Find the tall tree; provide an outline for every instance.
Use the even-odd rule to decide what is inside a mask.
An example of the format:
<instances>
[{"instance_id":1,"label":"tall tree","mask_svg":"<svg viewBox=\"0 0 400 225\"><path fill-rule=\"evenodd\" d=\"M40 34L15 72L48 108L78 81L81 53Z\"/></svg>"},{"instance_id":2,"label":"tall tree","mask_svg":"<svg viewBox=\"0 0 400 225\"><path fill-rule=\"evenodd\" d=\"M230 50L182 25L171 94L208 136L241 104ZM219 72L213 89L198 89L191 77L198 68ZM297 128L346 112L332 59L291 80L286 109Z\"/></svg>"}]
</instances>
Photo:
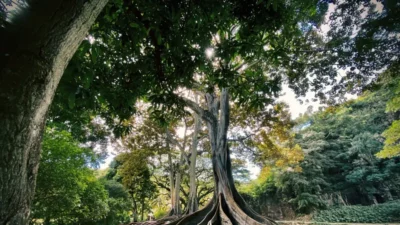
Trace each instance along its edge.
<instances>
[{"instance_id":1,"label":"tall tree","mask_svg":"<svg viewBox=\"0 0 400 225\"><path fill-rule=\"evenodd\" d=\"M47 112L60 79L69 61L108 0L78 1L37 1L31 0L26 8L21 9L11 21L0 28L0 40L1 44L0 55L0 124L3 128L0 132L1 157L0 170L0 224L27 224L30 206L33 198L40 155L41 141Z\"/></svg>"},{"instance_id":2,"label":"tall tree","mask_svg":"<svg viewBox=\"0 0 400 225\"><path fill-rule=\"evenodd\" d=\"M116 82L118 88L137 96L144 92L147 99L153 103L153 115L169 120L165 116L166 112L173 114L181 112L183 107L187 106L200 116L207 125L212 152L212 159L215 178L215 196L212 204L208 205L205 209L183 218L182 223L190 221L219 223L230 220L234 223L243 223L247 219L254 224L272 222L257 215L246 205L235 189L232 177L227 138L229 123L229 92L231 92L233 102L242 107L247 106L254 109L265 109L277 97L284 72L278 69L285 61L292 58L297 49L311 47L306 33L312 33L311 29L303 32L298 24L318 23L327 6L316 1L305 2L299 1L283 4L276 2L254 2L249 5L241 1L229 1L225 3L212 3L205 1L195 5L183 2L170 2L166 8L166 1L151 6L144 2L116 1L107 9L108 14L93 34L94 38L99 40L98 47L101 51L102 61L95 67L98 72L108 74L109 82L98 81L104 83ZM199 104L176 95L182 87L199 92L205 97ZM105 106L118 108L121 101L111 101L117 95L111 94L106 96ZM148 90L139 89L132 80L139 80ZM124 73L125 79L116 77L120 72ZM216 55L205 56L205 50ZM298 77L294 73L289 79Z\"/></svg>"},{"instance_id":3,"label":"tall tree","mask_svg":"<svg viewBox=\"0 0 400 225\"><path fill-rule=\"evenodd\" d=\"M118 168L118 173L121 177L122 183L125 187L129 193L132 201L132 205L133 219L134 222L138 221L138 215L141 215L141 220L144 221L144 213L147 208L146 204L149 199L153 198L156 190L156 187L152 181L150 180L151 176L151 172L148 166L148 153L146 153L146 150L138 150L128 153L122 154L118 156L117 161L119 161L123 164Z\"/></svg>"},{"instance_id":4,"label":"tall tree","mask_svg":"<svg viewBox=\"0 0 400 225\"><path fill-rule=\"evenodd\" d=\"M380 135L390 124L393 119L390 114L384 114L385 102L393 96L394 87L387 86L373 93L367 92L358 99L339 106L329 108L312 116L299 124L309 124L298 132L296 139L305 152L305 158L301 165L306 176L315 176L315 181L324 180L332 185L322 186L319 194L335 195L339 193L348 204L372 204L389 200L393 194L397 192L396 184L398 180L397 172L399 165L396 158L383 160L374 156L383 146L383 141Z\"/></svg>"}]
</instances>

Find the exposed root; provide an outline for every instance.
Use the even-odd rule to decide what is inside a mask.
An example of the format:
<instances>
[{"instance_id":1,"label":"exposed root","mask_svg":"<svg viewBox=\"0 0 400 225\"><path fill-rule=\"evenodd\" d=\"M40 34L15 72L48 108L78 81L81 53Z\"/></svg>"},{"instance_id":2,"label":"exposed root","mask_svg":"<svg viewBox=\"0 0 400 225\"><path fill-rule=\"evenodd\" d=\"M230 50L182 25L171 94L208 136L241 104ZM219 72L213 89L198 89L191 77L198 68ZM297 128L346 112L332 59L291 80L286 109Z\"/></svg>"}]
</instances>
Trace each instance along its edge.
<instances>
[{"instance_id":1,"label":"exposed root","mask_svg":"<svg viewBox=\"0 0 400 225\"><path fill-rule=\"evenodd\" d=\"M134 222L129 224L130 225L158 225L171 224L171 222L175 221L180 218L176 217L178 216L168 216L159 220L153 221Z\"/></svg>"},{"instance_id":2,"label":"exposed root","mask_svg":"<svg viewBox=\"0 0 400 225\"><path fill-rule=\"evenodd\" d=\"M135 223L131 223L130 225L198 225L263 225L275 225L276 223L269 219L263 217L255 213L250 208L246 207L246 211L252 213L250 215L244 211L234 199L232 196L221 194L211 202L204 208L194 213L180 218L174 217L167 217L157 221L151 221Z\"/></svg>"},{"instance_id":3,"label":"exposed root","mask_svg":"<svg viewBox=\"0 0 400 225\"><path fill-rule=\"evenodd\" d=\"M166 224L171 225L277 225L274 221L268 218L263 217L255 212L249 207L247 205L236 189L231 174L231 168L229 155L227 161L225 168L219 159L214 162L214 171L216 179L216 191L218 191L218 195L215 195L212 201L204 208L194 213L173 220L168 220L150 221L153 223L134 223L130 225L162 225Z\"/></svg>"}]
</instances>

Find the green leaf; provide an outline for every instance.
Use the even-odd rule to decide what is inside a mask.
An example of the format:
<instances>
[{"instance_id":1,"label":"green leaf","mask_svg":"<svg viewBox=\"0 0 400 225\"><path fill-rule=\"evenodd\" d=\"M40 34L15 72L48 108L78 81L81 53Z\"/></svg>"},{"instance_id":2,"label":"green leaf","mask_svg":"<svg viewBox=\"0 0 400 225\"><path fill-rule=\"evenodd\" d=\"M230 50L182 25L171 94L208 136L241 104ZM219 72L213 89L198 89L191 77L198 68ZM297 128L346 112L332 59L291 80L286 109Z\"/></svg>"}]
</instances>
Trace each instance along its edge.
<instances>
[{"instance_id":1,"label":"green leaf","mask_svg":"<svg viewBox=\"0 0 400 225\"><path fill-rule=\"evenodd\" d=\"M130 25L130 27L135 28L139 28L139 25L136 23L131 22Z\"/></svg>"},{"instance_id":2,"label":"green leaf","mask_svg":"<svg viewBox=\"0 0 400 225\"><path fill-rule=\"evenodd\" d=\"M84 88L87 89L90 87L91 83L93 80L94 76L94 72L91 70L86 74L84 75L82 79L83 85Z\"/></svg>"},{"instance_id":3,"label":"green leaf","mask_svg":"<svg viewBox=\"0 0 400 225\"><path fill-rule=\"evenodd\" d=\"M98 49L94 47L93 49L92 47L91 56L92 61L95 65L97 63L98 51Z\"/></svg>"},{"instance_id":4,"label":"green leaf","mask_svg":"<svg viewBox=\"0 0 400 225\"><path fill-rule=\"evenodd\" d=\"M70 109L73 109L75 106L75 94L70 94L68 98L68 105Z\"/></svg>"}]
</instances>

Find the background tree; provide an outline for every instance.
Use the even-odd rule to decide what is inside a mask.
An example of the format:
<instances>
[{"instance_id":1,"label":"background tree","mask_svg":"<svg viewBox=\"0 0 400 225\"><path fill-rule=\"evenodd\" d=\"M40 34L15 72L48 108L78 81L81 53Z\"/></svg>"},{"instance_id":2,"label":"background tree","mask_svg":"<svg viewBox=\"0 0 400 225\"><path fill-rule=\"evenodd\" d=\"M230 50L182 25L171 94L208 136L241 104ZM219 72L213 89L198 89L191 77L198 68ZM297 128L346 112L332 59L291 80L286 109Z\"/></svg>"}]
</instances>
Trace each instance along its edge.
<instances>
[{"instance_id":1,"label":"background tree","mask_svg":"<svg viewBox=\"0 0 400 225\"><path fill-rule=\"evenodd\" d=\"M122 154L118 156L117 161L121 161L121 165L118 169L118 173L121 177L122 183L129 193L132 201L133 215L133 221L137 221L139 215L141 215L141 220L144 221L144 213L148 208L148 201L155 197L156 187L151 180L151 172L148 166L148 152L145 150L137 150L129 153Z\"/></svg>"},{"instance_id":2,"label":"background tree","mask_svg":"<svg viewBox=\"0 0 400 225\"><path fill-rule=\"evenodd\" d=\"M309 213L316 210L325 208L358 204L368 205L389 202L399 198L397 185L399 181L398 172L399 168L398 157L394 157L390 159L379 159L374 156L383 147L384 140L380 133L388 128L394 119L393 115L384 112L386 103L396 95L394 91L397 85L397 80L391 85L384 85L372 92L367 91L359 98L335 107L329 107L313 114L307 114L297 119L293 130L296 134L293 141L301 146L304 159L298 162L299 171L283 170L276 172L279 167L274 163L262 171L257 181L242 190L253 196L250 200L257 210L261 210L265 213L276 218L289 217L294 215L276 213L276 208L285 209L288 203L298 213ZM286 160L286 156L277 154L276 159ZM363 216L354 211L355 215ZM271 160L276 157L267 157Z\"/></svg>"},{"instance_id":3,"label":"background tree","mask_svg":"<svg viewBox=\"0 0 400 225\"><path fill-rule=\"evenodd\" d=\"M396 64L382 74L381 78L378 82L379 85L380 83L383 87L388 86L397 85L397 88L394 89L394 95L389 100L386 105L386 112L393 116L394 120L389 128L388 128L383 132L382 136L385 137L385 142L382 150L376 154L380 158L389 158L399 156L400 152L400 148L399 143L400 137L398 136L400 123L399 122L400 98L400 85L399 80L395 77L398 73Z\"/></svg>"},{"instance_id":4,"label":"background tree","mask_svg":"<svg viewBox=\"0 0 400 225\"><path fill-rule=\"evenodd\" d=\"M104 186L108 193L109 198L108 199L109 212L105 215L103 219L96 221L95 220L95 224L108 225L118 225L124 223L129 223L131 214L130 213L132 208L131 200L129 199L129 195L125 189L124 189L123 185L114 179L110 179L106 176L99 179ZM110 174L108 171L107 175Z\"/></svg>"},{"instance_id":5,"label":"background tree","mask_svg":"<svg viewBox=\"0 0 400 225\"><path fill-rule=\"evenodd\" d=\"M107 203L108 197L103 185L97 180L92 169L87 166L93 159L94 155L90 149L79 147L78 143L72 138L70 133L52 128L47 128L43 143L43 151L41 155L41 165L38 174L36 193L32 210L31 221L35 221L38 219L43 219L45 225L54 224L68 224L85 223L88 221L96 221L103 218L105 214L109 211L109 207Z\"/></svg>"}]
</instances>

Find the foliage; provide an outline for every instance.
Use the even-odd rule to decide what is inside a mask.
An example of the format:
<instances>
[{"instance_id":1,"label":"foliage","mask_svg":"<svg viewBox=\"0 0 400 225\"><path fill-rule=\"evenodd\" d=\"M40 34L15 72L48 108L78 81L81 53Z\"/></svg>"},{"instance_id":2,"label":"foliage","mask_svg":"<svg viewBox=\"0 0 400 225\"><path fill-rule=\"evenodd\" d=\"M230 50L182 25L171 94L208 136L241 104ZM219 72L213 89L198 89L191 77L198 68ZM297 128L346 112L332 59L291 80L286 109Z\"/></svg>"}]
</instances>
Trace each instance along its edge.
<instances>
[{"instance_id":1,"label":"foliage","mask_svg":"<svg viewBox=\"0 0 400 225\"><path fill-rule=\"evenodd\" d=\"M232 163L232 174L235 181L239 183L248 183L250 180L250 172L247 168L247 163L244 159L234 158L231 163Z\"/></svg>"},{"instance_id":2,"label":"foliage","mask_svg":"<svg viewBox=\"0 0 400 225\"><path fill-rule=\"evenodd\" d=\"M392 78L391 83L397 83L397 87L395 91L394 90L395 95L387 102L386 109L386 113L395 113L396 120L392 122L389 128L384 131L382 135L386 139L382 150L375 155L380 158L388 158L395 157L400 155L400 135L399 137L400 131L400 120L398 120L398 113L400 110L400 81ZM396 67L394 67L384 73L391 73L398 74L397 70L393 72L390 70L396 70Z\"/></svg>"},{"instance_id":3,"label":"foliage","mask_svg":"<svg viewBox=\"0 0 400 225\"><path fill-rule=\"evenodd\" d=\"M327 17L329 20L329 30L326 36L325 44L319 53L316 53L316 57L313 63L316 69L314 74L317 75L314 82L319 84L325 82L323 80L335 77L339 79L334 82L332 88L319 91L316 95L321 97L331 103L336 102L335 98L339 97L341 99L347 92L356 93L361 93L366 85L377 79L377 74L393 65L398 64L398 56L400 45L398 37L400 24L398 15L400 7L395 0L379 1L370 1L348 0L346 1L338 1L333 5L334 9ZM323 69L325 76L318 76L318 68ZM338 69L342 69L344 73L338 76ZM327 92L330 96L323 95Z\"/></svg>"},{"instance_id":4,"label":"foliage","mask_svg":"<svg viewBox=\"0 0 400 225\"><path fill-rule=\"evenodd\" d=\"M103 225L117 225L130 222L130 218L131 202L129 199L128 194L121 183L117 182L116 180L104 178L99 179L107 191L109 196L108 201L109 211L102 220L96 221L95 225L96 224Z\"/></svg>"},{"instance_id":5,"label":"foliage","mask_svg":"<svg viewBox=\"0 0 400 225\"><path fill-rule=\"evenodd\" d=\"M168 210L166 210L161 208L157 208L154 213L155 220L156 219L160 219L165 216L168 215Z\"/></svg>"},{"instance_id":6,"label":"foliage","mask_svg":"<svg viewBox=\"0 0 400 225\"><path fill-rule=\"evenodd\" d=\"M68 66L62 79L51 111L57 121L69 121L74 130L79 130L95 115L102 117L110 128L118 135L128 131L124 120L128 119L136 112L135 103L141 99L151 102L153 115L163 121L181 115L183 106L174 93L177 89L184 87L190 89L197 86L197 80L192 77L196 73L201 75L199 89L210 91L217 87L231 87L232 97L241 106L254 106L261 107L272 102L272 98L277 97L283 79L287 78L292 85L301 79L298 89L305 90L308 85L308 79L303 79L307 56L302 50L311 48L311 40L315 33L312 29L319 24L327 8L326 2L313 0L307 1L294 0L287 4L276 1L272 3L260 1L248 4L244 1L231 0L226 2L204 1L189 4L185 1L167 1L160 2L111 0L92 29L89 38L83 42ZM221 59L226 65L216 69L214 60L206 56L205 51L212 48L214 52L213 59ZM290 63L289 69L283 72L276 68ZM246 63L253 65L243 69ZM302 55L294 57L293 52ZM264 49L269 45L269 51Z\"/></svg>"},{"instance_id":7,"label":"foliage","mask_svg":"<svg viewBox=\"0 0 400 225\"><path fill-rule=\"evenodd\" d=\"M399 166L396 160L382 160L378 159L374 156L382 146L381 132L388 127L391 121L391 116L384 113L384 105L391 96L393 92L391 87L387 87L373 93L367 91L357 100L351 101L337 107L331 108L308 117L311 124L310 126L300 131L297 136L298 143L302 146L306 154L305 158L301 166L305 172L311 172L315 174L312 180L320 179L332 185L322 188L322 193L335 193L340 192L345 201L351 204L370 204L390 200L392 197L390 192L397 193L395 186L398 181L398 175L396 175Z\"/></svg>"},{"instance_id":8,"label":"foliage","mask_svg":"<svg viewBox=\"0 0 400 225\"><path fill-rule=\"evenodd\" d=\"M215 93L222 88L229 87L232 101L241 110L245 109L265 112L263 124L272 121L272 115L283 111L275 101L285 80L297 95L303 95L311 88L321 100L331 103L350 90L358 92L374 77L375 72L383 69L397 59L398 49L397 29L398 21L395 15L399 6L390 2L384 8L384 13L378 14L373 11L374 5L365 1L345 1L338 3L337 8L331 15L332 27L325 40L316 29L327 9L327 1L262 1L252 2L231 0L222 2L204 1L194 3L185 1L130 1L112 0L106 8L70 63L63 77L51 111L52 119L65 125L80 137L95 133L94 138L104 136L104 130L90 124L99 115L116 135L126 134L132 127L128 121L136 111L135 103L141 100L152 103L150 110L153 117L165 124L184 114L184 104L177 94L181 89ZM387 177L399 178L395 173L398 169L397 160L379 160L372 157L382 145L379 135L387 127L389 119L379 110L387 96L383 93L374 95L365 94L364 98L340 107L332 107L323 112L304 118L311 126L301 131L295 136L288 134L291 127L284 121L277 126L266 126L259 136L260 162L264 164L267 175L258 181L256 196L270 196L276 193L286 202L292 203L299 212L308 212L316 208L326 207L321 201L323 194L342 193L348 201L368 204L375 201L385 201L390 198L390 191L396 184ZM132 199L149 200L154 194L155 188L150 179L152 173L147 165L150 150L163 150L163 144L141 148L120 156L118 169L114 169L112 177L122 182ZM338 77L338 69L348 70L345 76ZM204 51L213 51L215 55L208 57ZM368 9L367 15L364 19L361 14ZM90 132L81 131L89 128ZM394 139L387 135L389 141ZM266 110L272 105L272 110ZM139 142L144 139L133 140Z\"/></svg>"},{"instance_id":9,"label":"foliage","mask_svg":"<svg viewBox=\"0 0 400 225\"><path fill-rule=\"evenodd\" d=\"M80 204L72 216L78 219L77 223L87 224L91 223L96 225L99 219L103 219L110 210L109 200L107 192L102 184L93 176L87 185L86 189L81 198Z\"/></svg>"},{"instance_id":10,"label":"foliage","mask_svg":"<svg viewBox=\"0 0 400 225\"><path fill-rule=\"evenodd\" d=\"M257 159L263 162L264 166L268 166L282 170L286 170L288 169L293 170L296 172L301 172L301 167L299 167L299 163L304 159L304 155L302 150L300 146L294 142L294 134L290 132L290 125L285 127L286 126L273 127L268 131L260 131L259 138L257 147L260 155Z\"/></svg>"},{"instance_id":11,"label":"foliage","mask_svg":"<svg viewBox=\"0 0 400 225\"><path fill-rule=\"evenodd\" d=\"M365 206L353 205L355 206L349 206L333 207L329 209L316 212L313 216L313 220L317 222L335 222L342 223L340 222L349 223L381 223L400 222L400 201L393 201L377 205Z\"/></svg>"},{"instance_id":12,"label":"foliage","mask_svg":"<svg viewBox=\"0 0 400 225\"><path fill-rule=\"evenodd\" d=\"M95 177L93 171L88 167L88 163L92 160L93 155L90 149L81 148L77 142L72 138L71 134L65 131L60 131L54 128L47 128L43 143L43 148L41 158L41 165L38 174L37 185L33 209L32 210L32 219L42 218L46 221L51 221L56 224L72 224L80 222L98 220L102 218L109 210L107 203L107 194L104 188Z\"/></svg>"},{"instance_id":13,"label":"foliage","mask_svg":"<svg viewBox=\"0 0 400 225\"><path fill-rule=\"evenodd\" d=\"M117 173L121 178L121 182L129 194L133 203L134 214L139 212L139 204L141 208L142 220L144 220L143 216L145 211L149 209L149 200L155 198L156 190L156 186L151 180L151 172L148 166L148 159L149 153L144 150L138 150L118 155L117 159L115 159L121 163Z\"/></svg>"},{"instance_id":14,"label":"foliage","mask_svg":"<svg viewBox=\"0 0 400 225\"><path fill-rule=\"evenodd\" d=\"M241 190L251 196L250 203L258 210L262 209L262 205L283 204L290 203L298 213L309 213L315 210L333 206L360 204L368 205L390 201L398 198L398 185L400 181L398 173L400 166L398 158L384 159L375 158L375 154L382 148L384 140L380 134L389 127L393 119L393 115L384 111L386 102L394 96L394 89L396 85L386 85L373 92L367 91L356 100L349 101L341 105L327 108L313 114L307 114L297 120L294 128L295 136L292 142L301 146L303 158L296 163L302 169L298 172L280 168L276 163L280 159L289 163L286 157L297 152L287 151L291 154L279 154L283 152L272 142L265 142L260 146L264 153L268 153L270 165L263 169L258 179L250 185ZM265 138L274 141L272 133Z\"/></svg>"}]
</instances>

